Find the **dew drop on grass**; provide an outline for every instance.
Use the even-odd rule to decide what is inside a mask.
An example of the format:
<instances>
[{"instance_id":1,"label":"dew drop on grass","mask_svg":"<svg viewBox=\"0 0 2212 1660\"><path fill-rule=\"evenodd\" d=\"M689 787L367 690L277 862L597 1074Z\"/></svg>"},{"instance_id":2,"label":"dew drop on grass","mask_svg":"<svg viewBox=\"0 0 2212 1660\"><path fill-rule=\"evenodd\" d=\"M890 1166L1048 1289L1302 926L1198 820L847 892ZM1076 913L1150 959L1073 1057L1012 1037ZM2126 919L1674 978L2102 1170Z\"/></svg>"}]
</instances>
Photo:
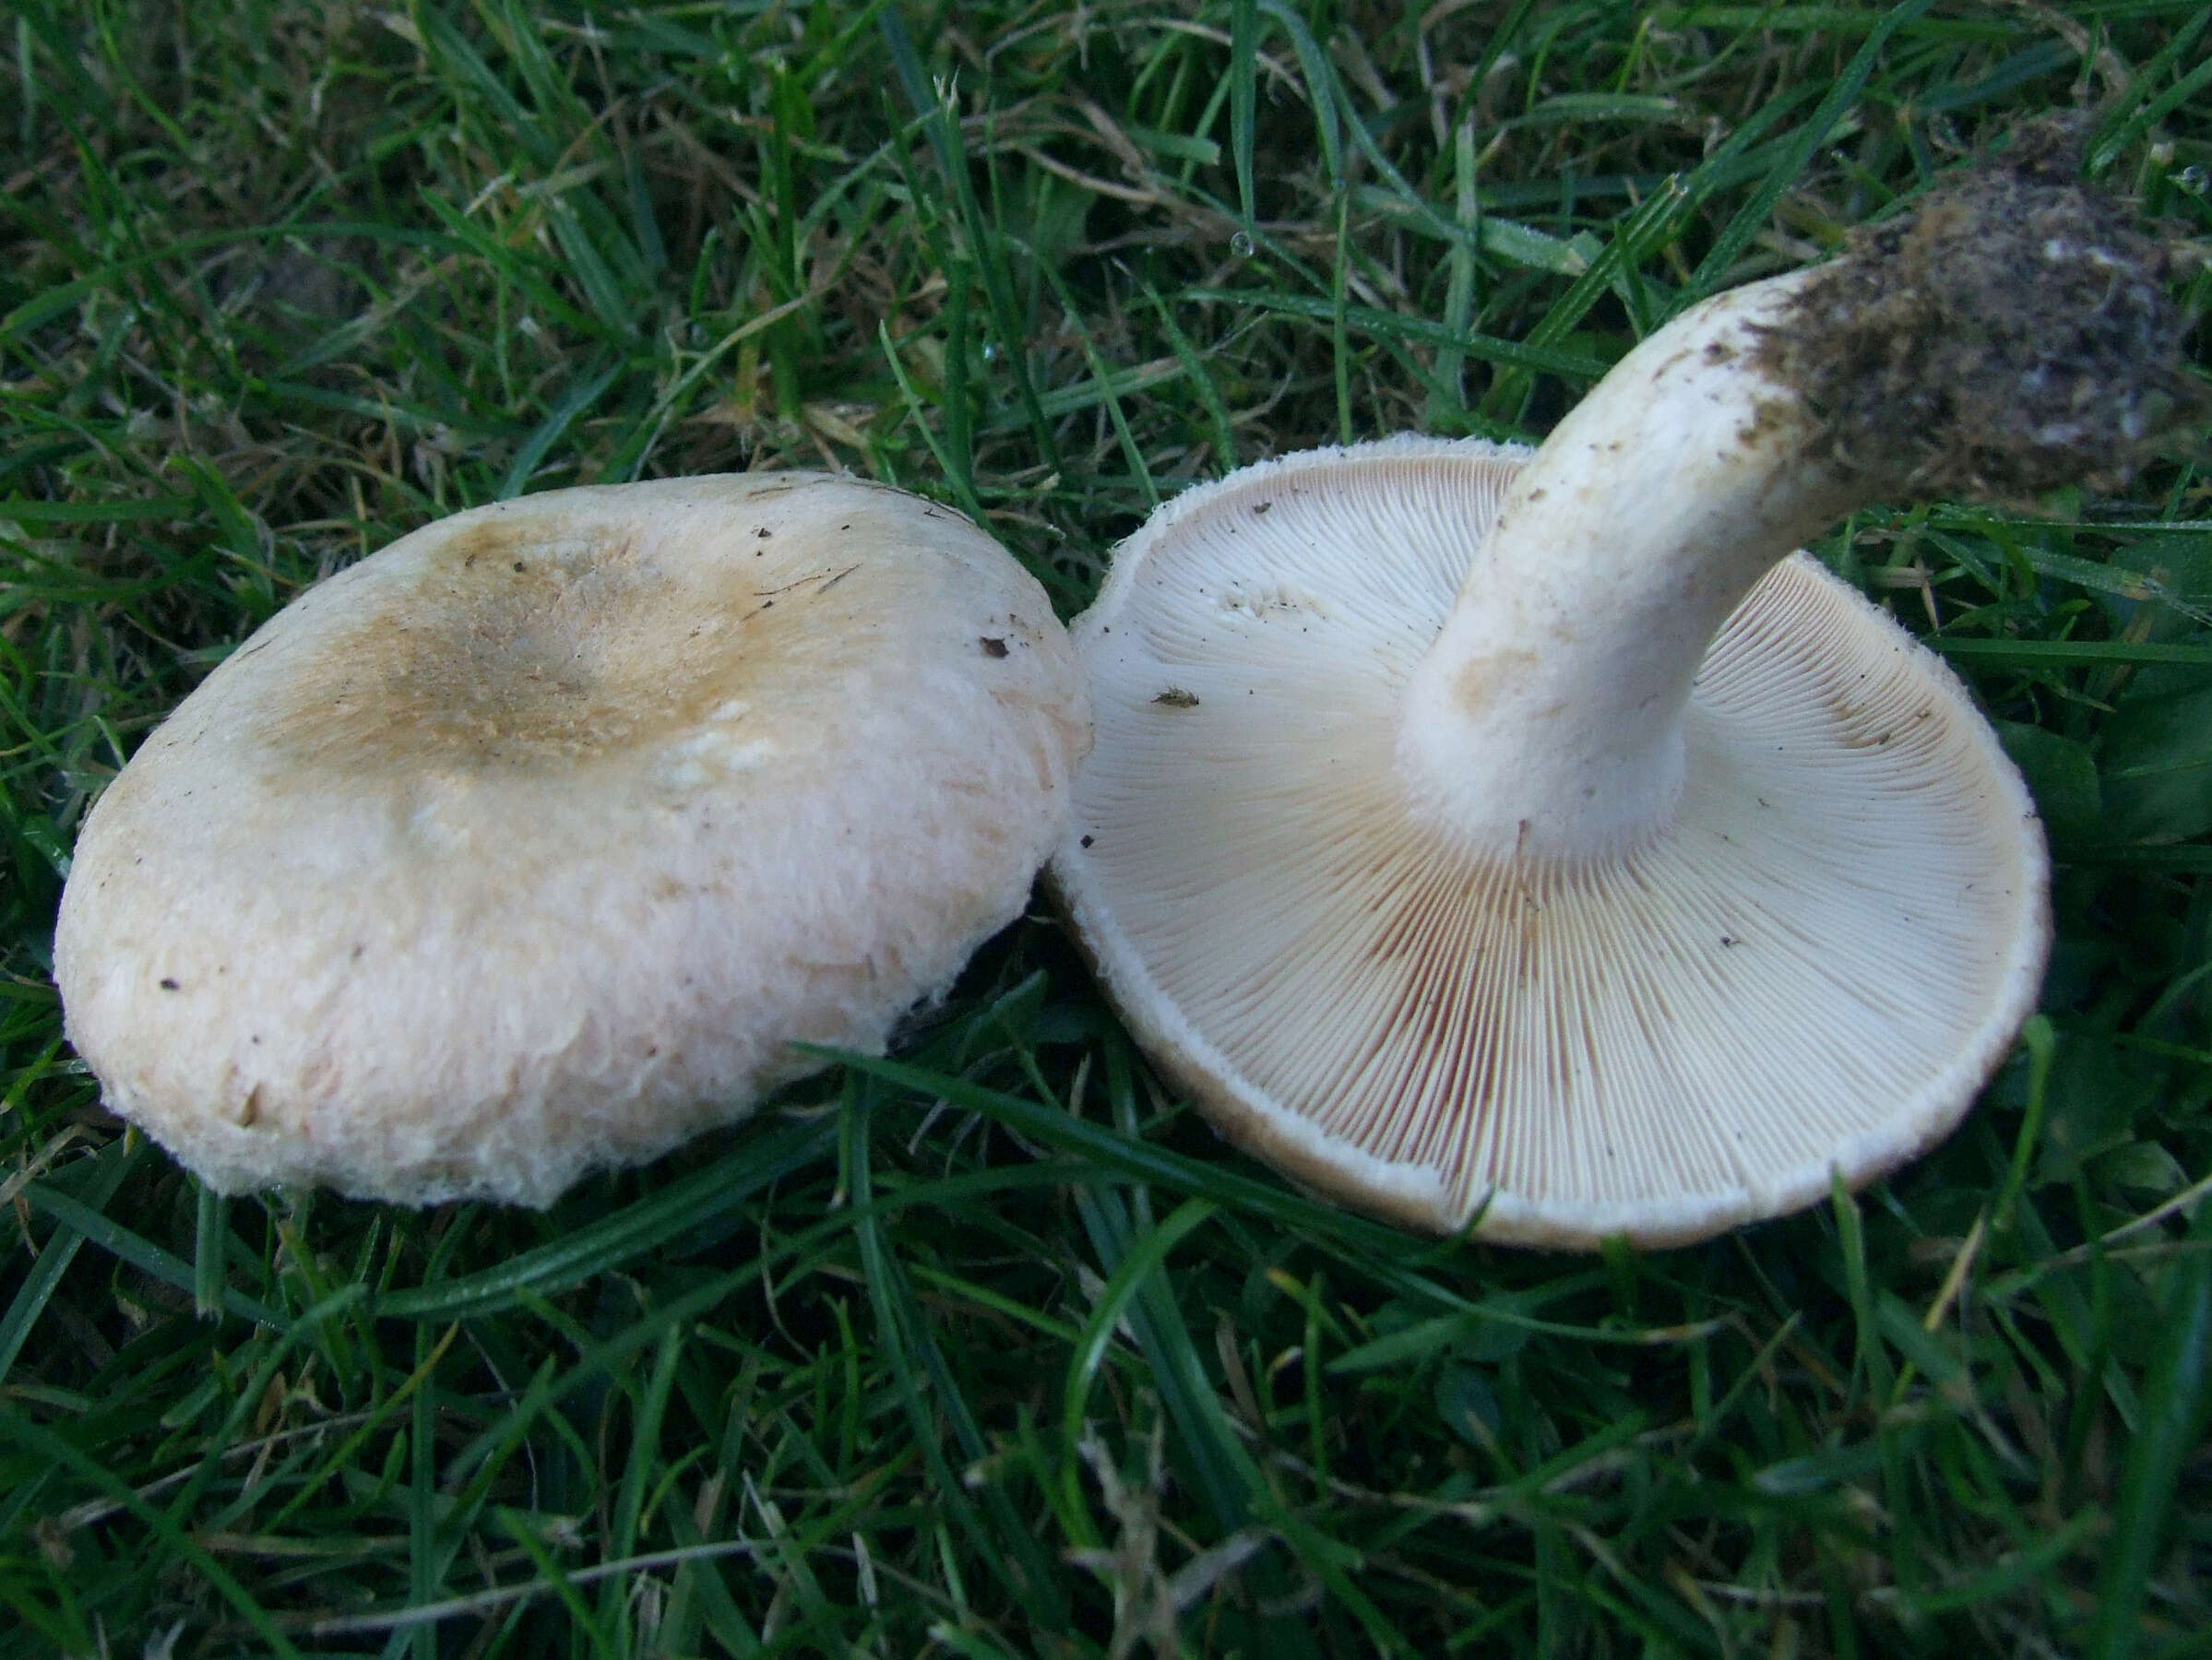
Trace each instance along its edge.
<instances>
[{"instance_id":1,"label":"dew drop on grass","mask_svg":"<svg viewBox=\"0 0 2212 1660\"><path fill-rule=\"evenodd\" d=\"M1240 258L1251 258L1255 251L1255 243L1251 234L1244 231L1239 230L1232 234L1230 243L1231 253Z\"/></svg>"}]
</instances>

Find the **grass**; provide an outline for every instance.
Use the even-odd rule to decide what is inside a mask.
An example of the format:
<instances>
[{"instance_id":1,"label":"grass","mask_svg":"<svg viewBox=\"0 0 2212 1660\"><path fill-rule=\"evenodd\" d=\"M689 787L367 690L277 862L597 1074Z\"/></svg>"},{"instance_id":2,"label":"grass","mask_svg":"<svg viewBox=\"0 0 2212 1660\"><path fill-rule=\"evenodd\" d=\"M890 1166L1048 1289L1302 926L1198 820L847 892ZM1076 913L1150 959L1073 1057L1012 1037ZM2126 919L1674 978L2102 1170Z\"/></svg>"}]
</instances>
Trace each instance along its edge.
<instances>
[{"instance_id":1,"label":"grass","mask_svg":"<svg viewBox=\"0 0 2212 1660\"><path fill-rule=\"evenodd\" d=\"M302 1193L222 1203L108 1116L64 1042L47 965L54 905L86 802L196 679L303 587L437 514L553 485L746 467L846 467L948 500L989 524L1074 611L1153 501L1263 454L1404 429L1536 434L1632 339L1695 296L1814 256L2024 113L2093 106L2092 168L2181 236L2212 233L2212 16L2195 0L1637 6L1591 0L1391 9L1255 0L1167 5L307 4L10 0L0 50L0 1655L1219 1654L2175 1656L2212 1653L2212 483L2178 451L2122 498L1863 513L1820 550L1952 658L2032 777L2057 845L2059 938L2042 1014L1958 1135L1888 1184L1691 1251L1574 1259L1414 1240L1316 1205L1223 1148L1147 1071L1046 918L1009 930L888 1060L835 1069L659 1167L591 1180L544 1215L460 1204L418 1215Z\"/></svg>"}]
</instances>

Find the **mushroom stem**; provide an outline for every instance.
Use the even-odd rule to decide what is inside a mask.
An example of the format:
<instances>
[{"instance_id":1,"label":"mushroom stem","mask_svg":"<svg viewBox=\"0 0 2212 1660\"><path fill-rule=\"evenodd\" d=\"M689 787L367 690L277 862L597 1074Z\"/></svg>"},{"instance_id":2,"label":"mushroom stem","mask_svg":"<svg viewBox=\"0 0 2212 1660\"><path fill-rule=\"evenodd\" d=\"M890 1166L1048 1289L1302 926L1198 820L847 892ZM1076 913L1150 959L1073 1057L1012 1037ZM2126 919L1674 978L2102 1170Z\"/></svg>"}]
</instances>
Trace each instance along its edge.
<instances>
[{"instance_id":1,"label":"mushroom stem","mask_svg":"<svg viewBox=\"0 0 2212 1660\"><path fill-rule=\"evenodd\" d=\"M2163 294L2166 251L2131 228L2123 209L2075 180L2071 138L2030 134L2012 159L1924 196L1915 210L1856 234L1843 255L1823 267L1744 286L1694 306L1628 354L1560 425L1518 477L1401 706L1396 758L1416 808L1479 850L1581 861L1643 845L1671 824L1683 782L1684 721L1699 664L1713 635L1769 565L1852 508L1890 492L2021 498L2070 482L2120 480L2158 435L2206 402L2175 362L2181 327Z\"/></svg>"},{"instance_id":2,"label":"mushroom stem","mask_svg":"<svg viewBox=\"0 0 2212 1660\"><path fill-rule=\"evenodd\" d=\"M1640 843L1670 819L1683 784L1683 721L1698 665L1712 636L1759 577L1779 558L1873 493L1879 482L1819 455L1822 424L1800 398L1756 366L1761 330L1773 327L1813 274L1802 271L1739 288L1695 306L1640 344L1564 419L1516 479L1442 633L1411 676L1402 706L1398 765L1422 807L1482 849L1568 857L1600 855Z\"/></svg>"}]
</instances>

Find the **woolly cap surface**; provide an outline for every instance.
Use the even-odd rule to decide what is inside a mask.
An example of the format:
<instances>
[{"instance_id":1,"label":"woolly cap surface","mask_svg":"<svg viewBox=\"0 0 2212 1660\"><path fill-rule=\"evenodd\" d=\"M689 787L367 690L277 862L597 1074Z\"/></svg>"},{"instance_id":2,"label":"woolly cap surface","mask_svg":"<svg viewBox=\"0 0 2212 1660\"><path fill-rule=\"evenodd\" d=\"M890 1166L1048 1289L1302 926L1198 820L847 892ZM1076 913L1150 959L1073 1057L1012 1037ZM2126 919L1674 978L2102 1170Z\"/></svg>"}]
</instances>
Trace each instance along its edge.
<instances>
[{"instance_id":1,"label":"woolly cap surface","mask_svg":"<svg viewBox=\"0 0 2212 1660\"><path fill-rule=\"evenodd\" d=\"M1075 923L1131 1028L1228 1135L1324 1192L1420 1227L1583 1249L1616 1233L1646 1245L1683 1241L1816 1201L1836 1174L1855 1186L1923 1151L1956 1122L2033 1003L2046 946L2044 848L2027 792L1953 674L1885 617L1802 554L1777 565L1729 619L1705 656L1689 707L1682 808L1667 833L1623 853L1588 860L1523 859L1469 848L1420 811L1392 757L1403 687L1439 629L1527 452L1478 443L1411 439L1288 456L1181 495L1121 547L1101 598L1073 630L1090 679L1098 736L1052 873Z\"/></svg>"},{"instance_id":2,"label":"woolly cap surface","mask_svg":"<svg viewBox=\"0 0 2212 1660\"><path fill-rule=\"evenodd\" d=\"M420 1204L468 1195L544 1205L589 1168L641 1161L746 1111L761 1092L813 1068L793 1041L879 1051L901 1012L945 989L975 946L1017 914L1064 817L1070 772L1088 736L1084 694L1064 635L1038 584L990 539L952 511L851 478L768 473L562 491L462 514L422 529L305 593L252 637L173 713L101 797L84 826L62 905L54 958L71 1039L121 1111L220 1191L323 1181L353 1195Z\"/></svg>"}]
</instances>

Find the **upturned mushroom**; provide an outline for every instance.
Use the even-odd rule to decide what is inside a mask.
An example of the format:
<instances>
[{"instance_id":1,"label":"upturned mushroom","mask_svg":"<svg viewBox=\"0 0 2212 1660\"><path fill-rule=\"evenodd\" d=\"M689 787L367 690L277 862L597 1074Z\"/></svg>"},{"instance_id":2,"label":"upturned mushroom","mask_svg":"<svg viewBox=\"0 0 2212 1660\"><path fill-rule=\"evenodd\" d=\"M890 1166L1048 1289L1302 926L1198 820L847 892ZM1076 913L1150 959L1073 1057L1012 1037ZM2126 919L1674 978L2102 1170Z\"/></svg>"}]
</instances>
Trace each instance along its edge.
<instances>
[{"instance_id":1,"label":"upturned mushroom","mask_svg":"<svg viewBox=\"0 0 2212 1660\"><path fill-rule=\"evenodd\" d=\"M2007 1049L2037 995L2047 945L2047 855L2029 795L1957 679L1886 616L1793 547L1864 502L1901 492L2017 495L2123 470L2188 394L2157 248L2043 157L2028 153L1861 236L1828 266L1744 286L1693 307L1635 348L1537 449L1406 438L1265 462L1174 499L1118 550L1098 603L1075 624L1098 729L1052 875L1075 926L1135 1035L1228 1135L1322 1192L1418 1227L1552 1247L1687 1242L1873 1180L1946 1135Z\"/></svg>"},{"instance_id":2,"label":"upturned mushroom","mask_svg":"<svg viewBox=\"0 0 2212 1660\"><path fill-rule=\"evenodd\" d=\"M1039 585L988 537L953 511L851 478L767 473L563 491L468 512L426 527L306 592L251 637L181 705L105 790L83 827L59 918L54 960L70 1036L108 1100L220 1192L307 1182L406 1204L471 1196L543 1205L589 1169L648 1160L816 1065L794 1043L879 1051L903 1012L945 990L975 946L1017 914L1065 816L1071 769L1088 738L1084 693L1065 636Z\"/></svg>"}]
</instances>

